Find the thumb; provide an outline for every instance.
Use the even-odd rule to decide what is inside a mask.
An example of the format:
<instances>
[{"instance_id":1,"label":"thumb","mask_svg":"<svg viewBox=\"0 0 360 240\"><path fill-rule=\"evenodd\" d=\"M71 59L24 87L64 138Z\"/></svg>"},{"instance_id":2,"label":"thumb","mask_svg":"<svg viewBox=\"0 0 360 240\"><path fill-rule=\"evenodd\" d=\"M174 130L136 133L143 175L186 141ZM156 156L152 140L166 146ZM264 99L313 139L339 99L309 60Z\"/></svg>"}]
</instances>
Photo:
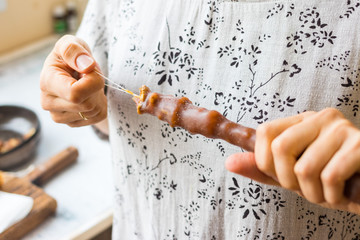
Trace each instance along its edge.
<instances>
[{"instance_id":1,"label":"thumb","mask_svg":"<svg viewBox=\"0 0 360 240\"><path fill-rule=\"evenodd\" d=\"M232 155L228 157L225 163L226 169L231 172L242 175L242 176L253 179L254 180L261 183L279 186L279 183L259 170L257 167L255 159L255 154L251 152L246 152L244 153L237 153Z\"/></svg>"},{"instance_id":2,"label":"thumb","mask_svg":"<svg viewBox=\"0 0 360 240\"><path fill-rule=\"evenodd\" d=\"M66 64L74 70L80 73L89 73L94 70L96 66L96 62L93 58L89 49L86 43L80 39L74 36L66 35L57 42L55 46L55 54L61 58Z\"/></svg>"}]
</instances>

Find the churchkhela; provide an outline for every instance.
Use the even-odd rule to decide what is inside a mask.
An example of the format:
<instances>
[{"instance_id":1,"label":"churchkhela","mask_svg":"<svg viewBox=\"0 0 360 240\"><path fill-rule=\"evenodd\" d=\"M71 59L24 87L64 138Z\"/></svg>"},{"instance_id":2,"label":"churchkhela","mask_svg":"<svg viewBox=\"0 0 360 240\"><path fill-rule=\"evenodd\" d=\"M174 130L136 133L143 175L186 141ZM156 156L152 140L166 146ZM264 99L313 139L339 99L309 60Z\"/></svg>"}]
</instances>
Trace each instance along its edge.
<instances>
[{"instance_id":1,"label":"churchkhela","mask_svg":"<svg viewBox=\"0 0 360 240\"><path fill-rule=\"evenodd\" d=\"M167 122L170 126L183 128L193 134L200 134L208 138L221 139L240 147L248 151L254 151L256 129L248 128L230 121L217 111L195 106L188 98L184 97L179 98L169 95L164 95L159 93L151 92L147 86L142 86L140 89L140 95L133 98L137 105L137 112L140 114L146 113L157 117L161 120Z\"/></svg>"}]
</instances>

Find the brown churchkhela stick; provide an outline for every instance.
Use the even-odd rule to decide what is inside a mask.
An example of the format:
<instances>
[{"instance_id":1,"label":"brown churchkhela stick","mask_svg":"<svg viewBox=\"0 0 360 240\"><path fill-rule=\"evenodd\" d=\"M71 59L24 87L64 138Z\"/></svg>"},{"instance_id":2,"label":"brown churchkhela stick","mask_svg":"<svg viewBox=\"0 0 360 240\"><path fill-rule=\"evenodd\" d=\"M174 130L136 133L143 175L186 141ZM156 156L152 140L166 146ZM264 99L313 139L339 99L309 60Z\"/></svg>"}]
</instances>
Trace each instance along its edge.
<instances>
[{"instance_id":1,"label":"brown churchkhela stick","mask_svg":"<svg viewBox=\"0 0 360 240\"><path fill-rule=\"evenodd\" d=\"M193 134L200 134L209 138L222 139L232 144L240 147L248 151L254 151L255 139L256 130L242 126L231 121L225 118L223 115L216 111L198 107L193 105L189 99L185 97L177 98L170 95L164 95L157 93L151 92L147 86L142 86L140 89L140 96L132 98L137 104L137 110L139 114L146 113L156 116L161 120L167 122L173 127L181 127Z\"/></svg>"},{"instance_id":2,"label":"brown churchkhela stick","mask_svg":"<svg viewBox=\"0 0 360 240\"><path fill-rule=\"evenodd\" d=\"M140 89L140 95L132 97L137 105L137 110L138 114L148 113L159 118L159 119L168 123L173 127L181 127L193 134L200 134L208 138L221 139L253 153L255 144L256 130L251 128L248 128L233 122L225 118L223 115L216 111L194 106L190 100L185 97L177 98L173 96L151 92L147 86L142 86ZM344 195L349 199L357 203L360 203L360 174L356 173L351 178L346 181Z\"/></svg>"}]
</instances>

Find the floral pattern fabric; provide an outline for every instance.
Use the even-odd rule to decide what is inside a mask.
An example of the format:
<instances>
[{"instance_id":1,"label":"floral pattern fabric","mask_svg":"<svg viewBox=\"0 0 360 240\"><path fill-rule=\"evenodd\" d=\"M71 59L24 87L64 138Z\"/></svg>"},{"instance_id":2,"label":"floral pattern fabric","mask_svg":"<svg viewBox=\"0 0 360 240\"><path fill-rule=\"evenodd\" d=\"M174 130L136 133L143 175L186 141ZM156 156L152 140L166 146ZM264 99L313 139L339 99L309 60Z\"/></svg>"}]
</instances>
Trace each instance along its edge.
<instances>
[{"instance_id":1,"label":"floral pattern fabric","mask_svg":"<svg viewBox=\"0 0 360 240\"><path fill-rule=\"evenodd\" d=\"M228 118L243 125L256 128L261 123L311 110L317 111L327 107L338 108L359 127L360 51L360 0L155 0L151 1L133 0L91 0L78 35L88 42L103 70L112 80L135 92L144 84L161 93L188 97L196 105L219 111ZM113 239L262 239L360 239L360 217L351 213L326 209L310 203L292 192L279 188L260 184L249 179L227 172L224 166L225 157L242 150L223 141L210 139L197 135L192 135L180 128L173 128L150 115L138 115L135 106L130 97L109 88L108 95L110 138L113 153L114 193L115 205Z\"/></svg>"}]
</instances>

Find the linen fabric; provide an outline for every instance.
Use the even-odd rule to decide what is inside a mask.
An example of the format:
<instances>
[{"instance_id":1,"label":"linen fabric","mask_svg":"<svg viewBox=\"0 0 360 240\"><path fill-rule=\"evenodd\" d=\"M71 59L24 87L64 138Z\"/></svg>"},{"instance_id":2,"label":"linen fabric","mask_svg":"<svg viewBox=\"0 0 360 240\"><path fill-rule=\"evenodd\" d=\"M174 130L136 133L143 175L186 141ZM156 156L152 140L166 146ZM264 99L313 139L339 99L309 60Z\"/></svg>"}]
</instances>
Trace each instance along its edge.
<instances>
[{"instance_id":1,"label":"linen fabric","mask_svg":"<svg viewBox=\"0 0 360 240\"><path fill-rule=\"evenodd\" d=\"M135 93L144 83L154 92L187 97L196 105L219 111L230 120L254 128L264 122L297 114L306 111L318 111L330 107L340 109L346 117L359 127L360 21L360 0L261 0L257 1L203 0L116 0L108 1L90 0L83 22L78 35L88 42L104 73L111 79ZM226 157L242 150L223 141L210 139L197 135L192 135L180 128L174 128L152 116L137 114L135 104L128 95L109 88L108 95L108 105L114 181L114 214L113 239L273 239L360 239L360 217L351 213L326 209L310 203L292 192L276 187L263 185L225 170L224 163Z\"/></svg>"}]
</instances>

